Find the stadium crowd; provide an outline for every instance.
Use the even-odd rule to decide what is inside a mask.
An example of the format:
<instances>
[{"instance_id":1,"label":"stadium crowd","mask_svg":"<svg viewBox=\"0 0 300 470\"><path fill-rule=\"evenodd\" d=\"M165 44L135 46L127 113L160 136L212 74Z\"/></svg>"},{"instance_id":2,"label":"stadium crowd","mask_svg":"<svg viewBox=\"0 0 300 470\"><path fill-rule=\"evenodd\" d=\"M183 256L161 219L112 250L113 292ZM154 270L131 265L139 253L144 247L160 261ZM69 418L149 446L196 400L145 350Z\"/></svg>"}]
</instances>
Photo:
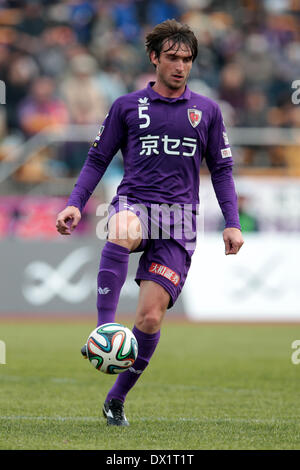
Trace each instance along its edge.
<instances>
[{"instance_id":1,"label":"stadium crowd","mask_svg":"<svg viewBox=\"0 0 300 470\"><path fill-rule=\"evenodd\" d=\"M151 79L153 71L144 50L144 37L149 28L167 18L175 18L190 25L197 35L199 42L199 53L190 78L190 87L195 91L208 95L220 102L227 126L256 127L276 126L281 127L300 127L300 107L293 105L291 83L300 77L300 4L293 0L262 1L246 0L239 1L229 0L225 2L209 0L121 0L108 2L104 0L24 1L1 1L0 13L0 78L6 85L6 106L1 106L0 143L0 158L7 159L10 147L27 139L50 125L81 124L97 124L102 121L111 103L119 96L143 86ZM82 147L66 146L59 154L64 166L56 166L65 174L77 173L85 156L85 143ZM267 163L271 166L285 164L278 156ZM245 155L246 161L237 163L253 164Z\"/></svg>"},{"instance_id":2,"label":"stadium crowd","mask_svg":"<svg viewBox=\"0 0 300 470\"><path fill-rule=\"evenodd\" d=\"M111 104L117 97L145 86L154 75L144 47L145 34L156 24L168 18L174 18L191 26L199 40L199 53L193 67L189 82L190 89L219 101L227 127L250 127L255 128L274 127L291 129L300 127L300 107L291 102L292 82L300 78L300 8L298 0L225 0L104 0L0 0L0 81L5 84L5 104L0 104L0 164L14 159L14 149L19 148L31 138L50 126L63 130L65 125L89 125L99 127ZM11 180L17 184L38 183L59 178L75 178L83 163L89 147L89 141L77 142L66 142L38 152L15 172ZM284 168L293 163L300 169L299 146L261 148L253 146L240 148L236 155L236 168L254 167ZM9 219L21 224L20 202L10 201L3 199L0 217L0 232L7 233ZM55 198L48 222L48 232L53 235L52 218L58 204ZM115 158L108 171L122 172L121 159ZM23 235L32 236L30 229L25 227Z\"/></svg>"}]
</instances>

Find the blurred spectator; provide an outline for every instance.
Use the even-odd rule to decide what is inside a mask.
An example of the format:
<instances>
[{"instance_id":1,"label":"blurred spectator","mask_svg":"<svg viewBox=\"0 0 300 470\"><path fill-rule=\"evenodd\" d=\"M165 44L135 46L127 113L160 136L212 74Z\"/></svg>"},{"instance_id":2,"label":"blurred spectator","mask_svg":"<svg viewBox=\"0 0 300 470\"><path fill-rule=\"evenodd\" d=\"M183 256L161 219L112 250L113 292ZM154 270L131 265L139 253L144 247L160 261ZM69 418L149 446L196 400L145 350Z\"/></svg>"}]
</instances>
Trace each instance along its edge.
<instances>
[{"instance_id":1,"label":"blurred spectator","mask_svg":"<svg viewBox=\"0 0 300 470\"><path fill-rule=\"evenodd\" d=\"M18 54L16 55L12 55L7 70L6 92L7 96L7 121L8 126L11 130L16 131L19 129L19 125L18 108L20 104L28 95L32 83L39 74L39 69L35 60L27 54Z\"/></svg>"},{"instance_id":2,"label":"blurred spectator","mask_svg":"<svg viewBox=\"0 0 300 470\"><path fill-rule=\"evenodd\" d=\"M91 39L91 30L93 23L94 19L96 2L91 1L77 0L72 0L69 2L70 14L70 21L71 25L75 32L77 36L78 41L83 44L89 43Z\"/></svg>"},{"instance_id":3,"label":"blurred spectator","mask_svg":"<svg viewBox=\"0 0 300 470\"><path fill-rule=\"evenodd\" d=\"M233 62L226 65L223 69L220 77L219 98L227 102L238 112L239 112L245 109L245 77L244 72L242 68L239 64Z\"/></svg>"},{"instance_id":4,"label":"blurred spectator","mask_svg":"<svg viewBox=\"0 0 300 470\"><path fill-rule=\"evenodd\" d=\"M109 106L119 97L127 93L128 91L126 86L119 71L116 67L108 66L98 71L96 79L99 84L99 86L105 96L108 106Z\"/></svg>"},{"instance_id":5,"label":"blurred spectator","mask_svg":"<svg viewBox=\"0 0 300 470\"><path fill-rule=\"evenodd\" d=\"M69 73L62 81L60 87L60 91L69 111L70 119L71 123L78 124L95 124L103 120L108 110L107 102L100 88L97 78L98 69L96 60L92 56L80 54L74 57L69 64Z\"/></svg>"},{"instance_id":6,"label":"blurred spectator","mask_svg":"<svg viewBox=\"0 0 300 470\"><path fill-rule=\"evenodd\" d=\"M36 58L43 74L54 78L60 76L67 66L66 48L72 44L76 44L75 38L74 34L70 28L66 26L62 26L60 27L53 27L45 29L41 37L41 42L39 50L36 55Z\"/></svg>"},{"instance_id":7,"label":"blurred spectator","mask_svg":"<svg viewBox=\"0 0 300 470\"><path fill-rule=\"evenodd\" d=\"M7 81L7 68L9 64L10 54L8 47L0 44L0 75L1 79L5 82Z\"/></svg>"},{"instance_id":8,"label":"blurred spectator","mask_svg":"<svg viewBox=\"0 0 300 470\"><path fill-rule=\"evenodd\" d=\"M121 31L127 41L135 41L139 35L140 31L140 25L138 21L138 12L136 4L133 0L120 0L117 2L112 2L112 17L114 21L116 28Z\"/></svg>"},{"instance_id":9,"label":"blurred spectator","mask_svg":"<svg viewBox=\"0 0 300 470\"><path fill-rule=\"evenodd\" d=\"M261 34L256 34L256 33L244 38L244 47L236 56L236 60L242 69L248 86L258 86L261 88L267 89L269 84L272 79L274 71L274 62L270 53L268 43L265 37Z\"/></svg>"},{"instance_id":10,"label":"blurred spectator","mask_svg":"<svg viewBox=\"0 0 300 470\"><path fill-rule=\"evenodd\" d=\"M288 128L292 127L299 128L300 126L300 116L299 118L300 109L299 105L296 105L291 102L291 97L289 92L285 97L283 96L281 101L279 102L277 106L271 107L268 111L268 120L270 125L276 127L281 127Z\"/></svg>"},{"instance_id":11,"label":"blurred spectator","mask_svg":"<svg viewBox=\"0 0 300 470\"><path fill-rule=\"evenodd\" d=\"M18 110L19 124L20 128L27 137L29 137L43 130L48 127L60 127L66 125L68 122L68 112L64 102L55 96L55 81L49 77L37 77L32 84L30 94L19 106Z\"/></svg>"},{"instance_id":12,"label":"blurred spectator","mask_svg":"<svg viewBox=\"0 0 300 470\"><path fill-rule=\"evenodd\" d=\"M253 89L247 91L245 95L245 106L244 110L240 113L240 117L238 125L245 127L264 127L268 126L268 110L266 94L258 89Z\"/></svg>"},{"instance_id":13,"label":"blurred spectator","mask_svg":"<svg viewBox=\"0 0 300 470\"><path fill-rule=\"evenodd\" d=\"M174 0L153 0L149 2L147 13L147 21L149 25L155 25L167 19L178 18L181 16L182 11L182 7L181 2Z\"/></svg>"},{"instance_id":14,"label":"blurred spectator","mask_svg":"<svg viewBox=\"0 0 300 470\"><path fill-rule=\"evenodd\" d=\"M248 195L240 191L238 198L239 215L241 227L243 233L248 232L255 232L259 231L259 225L258 220L254 213L253 208L253 203L250 199ZM220 230L224 230L224 222L221 218L217 228ZM252 211L251 209L252 206Z\"/></svg>"},{"instance_id":15,"label":"blurred spectator","mask_svg":"<svg viewBox=\"0 0 300 470\"><path fill-rule=\"evenodd\" d=\"M247 196L240 194L238 198L239 211L239 215L241 226L243 232L255 232L259 230L258 221L256 217L253 213L250 212L248 207L249 203Z\"/></svg>"},{"instance_id":16,"label":"blurred spectator","mask_svg":"<svg viewBox=\"0 0 300 470\"><path fill-rule=\"evenodd\" d=\"M33 36L35 37L39 37L45 28L47 24L47 20L44 16L46 11L43 9L43 5L39 1L35 0L31 0L29 1L25 1L22 12L23 17L21 21L17 26L17 30L25 35Z\"/></svg>"},{"instance_id":17,"label":"blurred spectator","mask_svg":"<svg viewBox=\"0 0 300 470\"><path fill-rule=\"evenodd\" d=\"M69 112L71 124L80 125L100 125L108 111L108 105L105 97L101 90L99 81L97 76L98 70L97 62L91 55L85 54L79 54L72 58L69 65L69 73L62 81L60 88L61 94L67 106ZM89 147L89 142L67 142L61 152L61 157L66 165L69 175L75 175L82 166L87 154Z\"/></svg>"},{"instance_id":18,"label":"blurred spectator","mask_svg":"<svg viewBox=\"0 0 300 470\"><path fill-rule=\"evenodd\" d=\"M6 120L6 111L4 107L0 107L0 143L2 142L7 133ZM1 146L0 148L0 161L1 159Z\"/></svg>"},{"instance_id":19,"label":"blurred spectator","mask_svg":"<svg viewBox=\"0 0 300 470\"><path fill-rule=\"evenodd\" d=\"M49 159L50 159L49 151L46 149L42 149L42 150L32 153L27 161L17 169L13 176L14 181L21 183L25 185L35 184L44 182L48 180L53 176L50 171Z\"/></svg>"}]
</instances>

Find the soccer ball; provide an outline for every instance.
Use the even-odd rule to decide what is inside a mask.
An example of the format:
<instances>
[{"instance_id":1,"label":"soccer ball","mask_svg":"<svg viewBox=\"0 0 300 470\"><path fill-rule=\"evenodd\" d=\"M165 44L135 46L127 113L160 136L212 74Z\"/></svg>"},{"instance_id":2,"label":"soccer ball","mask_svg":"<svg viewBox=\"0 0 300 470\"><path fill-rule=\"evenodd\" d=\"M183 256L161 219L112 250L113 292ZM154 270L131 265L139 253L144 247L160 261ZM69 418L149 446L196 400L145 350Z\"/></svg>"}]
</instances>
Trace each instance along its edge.
<instances>
[{"instance_id":1,"label":"soccer ball","mask_svg":"<svg viewBox=\"0 0 300 470\"><path fill-rule=\"evenodd\" d=\"M92 365L98 370L107 374L118 374L130 368L136 360L138 352L138 344L134 335L130 329L125 326L118 323L107 323L100 325L92 331L87 340L87 345L86 349L88 358Z\"/></svg>"}]
</instances>

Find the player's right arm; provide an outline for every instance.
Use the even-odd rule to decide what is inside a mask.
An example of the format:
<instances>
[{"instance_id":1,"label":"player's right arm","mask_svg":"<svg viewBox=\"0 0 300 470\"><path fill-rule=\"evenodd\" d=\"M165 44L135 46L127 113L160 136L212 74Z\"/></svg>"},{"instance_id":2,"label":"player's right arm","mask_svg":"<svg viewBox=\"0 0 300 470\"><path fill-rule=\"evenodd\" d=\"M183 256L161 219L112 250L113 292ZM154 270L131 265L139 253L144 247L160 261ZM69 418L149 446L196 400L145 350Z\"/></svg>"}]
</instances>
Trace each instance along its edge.
<instances>
[{"instance_id":1,"label":"player's right arm","mask_svg":"<svg viewBox=\"0 0 300 470\"><path fill-rule=\"evenodd\" d=\"M121 102L119 98L113 104L101 127L102 132L99 133L91 147L73 190L69 198L66 208L58 214L56 225L58 232L64 235L70 235L72 230L76 227L80 220L82 212L89 198L92 194L105 172L113 157L122 146L122 142L126 135L126 127L124 123Z\"/></svg>"},{"instance_id":2,"label":"player's right arm","mask_svg":"<svg viewBox=\"0 0 300 470\"><path fill-rule=\"evenodd\" d=\"M56 220L56 227L58 232L63 235L71 235L71 233L76 227L80 221L81 217L81 214L78 208L74 206L67 206L64 210L59 213Z\"/></svg>"}]
</instances>

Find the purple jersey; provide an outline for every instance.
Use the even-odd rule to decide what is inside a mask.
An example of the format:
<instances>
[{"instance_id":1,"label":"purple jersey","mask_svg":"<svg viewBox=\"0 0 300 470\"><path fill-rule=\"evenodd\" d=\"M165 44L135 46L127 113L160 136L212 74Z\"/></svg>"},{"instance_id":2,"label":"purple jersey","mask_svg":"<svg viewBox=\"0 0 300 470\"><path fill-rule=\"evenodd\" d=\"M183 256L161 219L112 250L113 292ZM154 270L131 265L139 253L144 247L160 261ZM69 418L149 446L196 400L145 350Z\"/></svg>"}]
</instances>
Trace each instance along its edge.
<instances>
[{"instance_id":1,"label":"purple jersey","mask_svg":"<svg viewBox=\"0 0 300 470\"><path fill-rule=\"evenodd\" d=\"M99 133L89 151L88 156L68 203L82 210L115 154L121 149L124 161L124 176L117 190L117 195L130 197L140 201L174 204L199 204L199 177L201 161L205 158L212 177L212 182L225 219L226 227L240 227L238 215L237 200L232 177L232 169L233 161L224 124L219 106L212 100L193 92L187 87L179 98L167 98L160 95L152 89L153 83L149 83L147 88L128 94L117 99L112 106L100 129Z\"/></svg>"}]
</instances>

